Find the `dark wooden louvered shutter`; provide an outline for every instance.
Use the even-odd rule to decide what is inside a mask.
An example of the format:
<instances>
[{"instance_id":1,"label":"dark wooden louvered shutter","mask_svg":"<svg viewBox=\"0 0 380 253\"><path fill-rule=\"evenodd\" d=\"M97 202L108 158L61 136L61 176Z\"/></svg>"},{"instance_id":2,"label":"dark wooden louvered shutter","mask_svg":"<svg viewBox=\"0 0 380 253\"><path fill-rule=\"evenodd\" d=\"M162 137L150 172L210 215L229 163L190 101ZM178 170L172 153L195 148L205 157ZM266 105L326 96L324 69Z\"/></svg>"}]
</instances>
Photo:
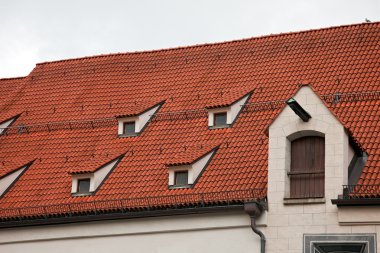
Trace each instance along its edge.
<instances>
[{"instance_id":1,"label":"dark wooden louvered shutter","mask_svg":"<svg viewBox=\"0 0 380 253\"><path fill-rule=\"evenodd\" d=\"M291 145L291 168L289 173L290 181L290 198L309 198L324 197L325 160L325 141L323 137L311 136L295 139Z\"/></svg>"}]
</instances>

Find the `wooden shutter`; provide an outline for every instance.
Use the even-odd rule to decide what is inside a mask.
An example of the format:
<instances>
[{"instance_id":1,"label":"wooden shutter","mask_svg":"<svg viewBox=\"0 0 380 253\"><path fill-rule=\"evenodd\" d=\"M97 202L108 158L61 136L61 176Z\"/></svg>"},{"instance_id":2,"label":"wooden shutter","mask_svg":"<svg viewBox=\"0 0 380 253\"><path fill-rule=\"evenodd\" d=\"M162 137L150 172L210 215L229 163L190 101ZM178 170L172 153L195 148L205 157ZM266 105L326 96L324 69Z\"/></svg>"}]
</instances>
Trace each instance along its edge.
<instances>
[{"instance_id":1,"label":"wooden shutter","mask_svg":"<svg viewBox=\"0 0 380 253\"><path fill-rule=\"evenodd\" d=\"M325 141L323 137L311 136L295 139L291 145L291 166L289 174L290 180L290 198L307 198L324 197L325 160Z\"/></svg>"}]
</instances>

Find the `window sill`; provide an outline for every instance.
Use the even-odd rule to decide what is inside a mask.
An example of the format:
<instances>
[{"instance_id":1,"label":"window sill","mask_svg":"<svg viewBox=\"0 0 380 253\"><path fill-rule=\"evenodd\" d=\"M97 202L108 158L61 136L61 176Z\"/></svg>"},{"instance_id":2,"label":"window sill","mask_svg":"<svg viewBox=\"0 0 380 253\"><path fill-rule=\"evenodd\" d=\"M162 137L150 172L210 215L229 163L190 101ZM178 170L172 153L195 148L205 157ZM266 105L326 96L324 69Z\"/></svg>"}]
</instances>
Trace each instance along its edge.
<instances>
[{"instance_id":1,"label":"window sill","mask_svg":"<svg viewBox=\"0 0 380 253\"><path fill-rule=\"evenodd\" d=\"M131 137L135 137L138 136L138 133L134 133L132 134L122 134L118 135L118 137L123 138Z\"/></svg>"},{"instance_id":2,"label":"window sill","mask_svg":"<svg viewBox=\"0 0 380 253\"><path fill-rule=\"evenodd\" d=\"M88 196L92 196L93 194L93 192L88 192L90 193L71 193L72 197L79 197Z\"/></svg>"},{"instance_id":3,"label":"window sill","mask_svg":"<svg viewBox=\"0 0 380 253\"><path fill-rule=\"evenodd\" d=\"M326 201L324 197L322 198L304 198L300 199L292 198L284 198L283 203L285 204L283 205L300 204L314 204L325 203Z\"/></svg>"},{"instance_id":4,"label":"window sill","mask_svg":"<svg viewBox=\"0 0 380 253\"><path fill-rule=\"evenodd\" d=\"M177 185L179 186L175 185L169 185L169 189L183 189L192 188L192 185L188 184L190 185Z\"/></svg>"},{"instance_id":5,"label":"window sill","mask_svg":"<svg viewBox=\"0 0 380 253\"><path fill-rule=\"evenodd\" d=\"M225 125L210 126L209 127L210 130L217 129L231 128L233 126L230 124L223 124Z\"/></svg>"}]
</instances>

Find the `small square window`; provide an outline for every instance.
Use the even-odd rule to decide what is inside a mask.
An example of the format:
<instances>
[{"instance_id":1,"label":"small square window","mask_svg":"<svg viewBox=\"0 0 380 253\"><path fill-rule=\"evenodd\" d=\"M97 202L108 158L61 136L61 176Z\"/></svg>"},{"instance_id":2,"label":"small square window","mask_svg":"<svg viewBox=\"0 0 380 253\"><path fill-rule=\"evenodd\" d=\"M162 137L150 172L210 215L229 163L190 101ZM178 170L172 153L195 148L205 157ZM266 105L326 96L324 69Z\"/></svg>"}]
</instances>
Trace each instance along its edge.
<instances>
[{"instance_id":1,"label":"small square window","mask_svg":"<svg viewBox=\"0 0 380 253\"><path fill-rule=\"evenodd\" d=\"M128 135L134 135L136 133L135 130L135 123L134 121L132 122L124 122L123 125L123 134Z\"/></svg>"},{"instance_id":2,"label":"small square window","mask_svg":"<svg viewBox=\"0 0 380 253\"><path fill-rule=\"evenodd\" d=\"M223 112L219 113L215 113L214 116L214 126L219 126L226 125L227 123L227 112Z\"/></svg>"},{"instance_id":3,"label":"small square window","mask_svg":"<svg viewBox=\"0 0 380 253\"><path fill-rule=\"evenodd\" d=\"M184 186L188 185L188 171L177 171L178 172L175 172L174 179L175 183L174 181L175 186Z\"/></svg>"},{"instance_id":4,"label":"small square window","mask_svg":"<svg viewBox=\"0 0 380 253\"><path fill-rule=\"evenodd\" d=\"M77 193L80 194L86 194L90 193L90 179L88 178L86 179L79 179L78 182Z\"/></svg>"}]
</instances>

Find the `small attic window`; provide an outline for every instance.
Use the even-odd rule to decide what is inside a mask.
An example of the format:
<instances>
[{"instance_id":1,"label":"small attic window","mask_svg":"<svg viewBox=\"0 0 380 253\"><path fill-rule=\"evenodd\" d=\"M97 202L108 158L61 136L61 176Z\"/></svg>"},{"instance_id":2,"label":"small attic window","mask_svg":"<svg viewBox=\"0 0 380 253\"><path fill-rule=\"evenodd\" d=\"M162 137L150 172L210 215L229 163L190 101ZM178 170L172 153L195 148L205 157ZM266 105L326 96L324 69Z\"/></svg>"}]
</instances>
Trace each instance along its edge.
<instances>
[{"instance_id":1,"label":"small attic window","mask_svg":"<svg viewBox=\"0 0 380 253\"><path fill-rule=\"evenodd\" d=\"M136 130L135 129L136 125L135 121L130 121L132 122L124 122L123 125L123 134L127 136L130 135L134 135L136 134Z\"/></svg>"},{"instance_id":2,"label":"small attic window","mask_svg":"<svg viewBox=\"0 0 380 253\"><path fill-rule=\"evenodd\" d=\"M228 104L222 103L218 105L211 105L205 107L208 112L208 125L209 129L213 129L228 128L232 127L235 122L238 118L239 115L242 111L251 95L251 92L233 102Z\"/></svg>"},{"instance_id":3,"label":"small attic window","mask_svg":"<svg viewBox=\"0 0 380 253\"><path fill-rule=\"evenodd\" d=\"M180 156L175 158L171 162L166 164L168 168L168 185L169 189L188 188L193 188L210 162L212 158L217 151L218 147L216 147L200 156L199 157L199 153L195 156L190 158L187 154L183 157Z\"/></svg>"},{"instance_id":4,"label":"small attic window","mask_svg":"<svg viewBox=\"0 0 380 253\"><path fill-rule=\"evenodd\" d=\"M93 170L86 168L85 169L79 168L71 170L69 173L72 177L71 194L73 196L80 196L95 195L100 188L103 183L113 171L124 156L122 155L112 160Z\"/></svg>"},{"instance_id":5,"label":"small attic window","mask_svg":"<svg viewBox=\"0 0 380 253\"><path fill-rule=\"evenodd\" d=\"M121 137L128 137L137 136L141 134L151 121L152 119L163 104L163 102L161 102L149 108L144 111L138 113L132 112L134 113L129 113L125 115L121 115L117 116L116 117L118 121L118 136Z\"/></svg>"},{"instance_id":6,"label":"small attic window","mask_svg":"<svg viewBox=\"0 0 380 253\"><path fill-rule=\"evenodd\" d=\"M214 116L214 126L223 126L227 125L227 112L221 112L219 113L215 113Z\"/></svg>"},{"instance_id":7,"label":"small attic window","mask_svg":"<svg viewBox=\"0 0 380 253\"><path fill-rule=\"evenodd\" d=\"M90 178L87 178L83 179L79 179L77 185L77 193L80 194L89 194L90 192L90 182L91 182Z\"/></svg>"},{"instance_id":8,"label":"small attic window","mask_svg":"<svg viewBox=\"0 0 380 253\"><path fill-rule=\"evenodd\" d=\"M174 175L175 179L174 186L180 187L181 186L187 186L188 184L188 173L189 175L188 171L176 171Z\"/></svg>"},{"instance_id":9,"label":"small attic window","mask_svg":"<svg viewBox=\"0 0 380 253\"><path fill-rule=\"evenodd\" d=\"M91 195L94 193L95 189L95 182L94 173L88 173L84 174L81 174L73 175L72 182L72 195L75 196L80 196Z\"/></svg>"}]
</instances>

